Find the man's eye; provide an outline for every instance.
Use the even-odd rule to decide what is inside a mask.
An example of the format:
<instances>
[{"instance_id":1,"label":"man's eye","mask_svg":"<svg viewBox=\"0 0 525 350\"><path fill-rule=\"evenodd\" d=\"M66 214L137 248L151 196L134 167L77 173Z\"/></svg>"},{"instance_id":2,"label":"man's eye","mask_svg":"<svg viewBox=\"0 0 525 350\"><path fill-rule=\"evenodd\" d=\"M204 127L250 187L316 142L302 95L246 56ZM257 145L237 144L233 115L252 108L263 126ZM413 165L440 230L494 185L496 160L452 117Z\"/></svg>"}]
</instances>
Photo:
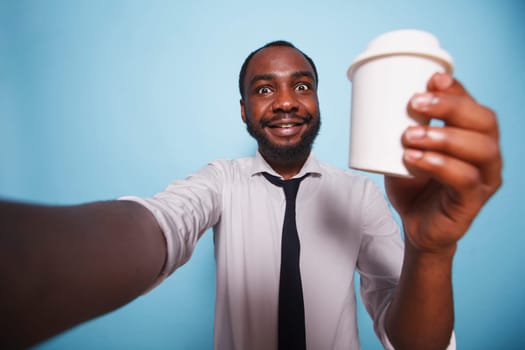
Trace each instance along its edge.
<instances>
[{"instance_id":1,"label":"man's eye","mask_svg":"<svg viewBox=\"0 0 525 350\"><path fill-rule=\"evenodd\" d=\"M299 91L306 91L310 89L310 88L307 84L301 83L296 86L296 90Z\"/></svg>"},{"instance_id":2,"label":"man's eye","mask_svg":"<svg viewBox=\"0 0 525 350\"><path fill-rule=\"evenodd\" d=\"M266 86L265 86L258 88L257 91L258 94L267 94L271 92L270 88Z\"/></svg>"}]
</instances>

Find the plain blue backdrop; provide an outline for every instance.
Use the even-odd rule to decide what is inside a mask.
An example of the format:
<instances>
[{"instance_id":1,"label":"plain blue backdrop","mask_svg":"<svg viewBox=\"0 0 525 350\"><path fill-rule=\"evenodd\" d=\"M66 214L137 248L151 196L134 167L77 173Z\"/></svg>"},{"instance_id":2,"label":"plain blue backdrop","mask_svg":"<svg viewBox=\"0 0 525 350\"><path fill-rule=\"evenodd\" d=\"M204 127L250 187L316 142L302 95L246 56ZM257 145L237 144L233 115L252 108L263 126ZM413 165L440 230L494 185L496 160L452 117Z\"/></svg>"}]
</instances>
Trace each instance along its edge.
<instances>
[{"instance_id":1,"label":"plain blue backdrop","mask_svg":"<svg viewBox=\"0 0 525 350\"><path fill-rule=\"evenodd\" d=\"M314 148L319 158L345 170L348 156L351 85L345 76L349 64L374 36L386 31L405 27L432 31L455 59L456 75L479 101L491 107L499 114L504 162L504 185L484 209L459 247L454 270L457 339L459 349L519 349L525 328L521 318L525 309L522 247L525 243L523 166L525 121L522 107L524 99L525 3L520 1L391 1L387 0L365 1L334 0L316 1L172 1L78 0L18 1L0 0L0 197L49 204L72 204L129 195L149 196L161 190L173 180L185 176L214 159L253 155L256 146L246 133L240 117L236 76L247 53L271 40L284 39L292 41L315 59L320 75L319 93L324 126ZM212 349L215 281L212 234L207 233L198 245L192 259L158 288L117 311L80 326L35 348L39 349ZM381 349L362 306L358 314L362 349ZM373 175L374 180L381 184L381 177Z\"/></svg>"}]
</instances>

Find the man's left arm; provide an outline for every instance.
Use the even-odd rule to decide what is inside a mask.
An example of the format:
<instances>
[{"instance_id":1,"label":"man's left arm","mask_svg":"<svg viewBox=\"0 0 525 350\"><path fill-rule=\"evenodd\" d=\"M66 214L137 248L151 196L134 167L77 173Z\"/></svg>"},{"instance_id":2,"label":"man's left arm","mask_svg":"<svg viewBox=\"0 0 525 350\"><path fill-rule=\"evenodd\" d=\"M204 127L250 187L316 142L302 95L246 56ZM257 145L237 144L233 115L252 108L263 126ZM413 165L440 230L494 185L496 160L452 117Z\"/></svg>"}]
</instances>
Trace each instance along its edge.
<instances>
[{"instance_id":1,"label":"man's left arm","mask_svg":"<svg viewBox=\"0 0 525 350\"><path fill-rule=\"evenodd\" d=\"M465 233L483 206L501 185L502 160L499 147L499 134L496 116L493 111L477 103L459 83L447 74L436 74L430 80L425 93L415 95L407 106L410 113L444 121L444 126L418 126L409 128L403 135L402 141L405 148L404 162L414 176L410 179L386 177L385 184L389 198L401 217L405 231L405 250L403 266L399 284L386 316L385 325L389 339L396 349L446 349L453 329L454 317L452 282L452 263L458 241Z\"/></svg>"}]
</instances>

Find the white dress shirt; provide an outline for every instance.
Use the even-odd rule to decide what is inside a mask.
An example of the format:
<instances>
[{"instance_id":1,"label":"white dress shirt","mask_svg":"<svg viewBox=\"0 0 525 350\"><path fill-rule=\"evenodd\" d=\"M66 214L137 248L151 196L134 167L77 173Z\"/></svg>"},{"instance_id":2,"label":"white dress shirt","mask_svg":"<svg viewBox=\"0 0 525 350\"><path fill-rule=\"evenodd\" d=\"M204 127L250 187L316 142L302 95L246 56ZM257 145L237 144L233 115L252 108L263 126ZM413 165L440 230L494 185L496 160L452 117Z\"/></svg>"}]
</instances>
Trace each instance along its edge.
<instances>
[{"instance_id":1,"label":"white dress shirt","mask_svg":"<svg viewBox=\"0 0 525 350\"><path fill-rule=\"evenodd\" d=\"M213 162L184 180L175 181L162 192L150 198L125 197L121 199L138 201L152 212L163 231L167 244L167 258L160 281L189 259L199 238L209 228L213 226L217 269L217 286L214 341L215 349L226 350L269 350L277 348L277 324L281 237L285 206L284 190L267 181L260 173L265 172L278 176L258 152L255 157ZM371 180L363 176L334 168L318 161L312 154L296 177L310 174L300 184L296 206L296 218L301 247L300 265L304 298L307 346L309 350L346 349L359 349L354 282L354 269L360 272L362 299L374 322L375 331L385 348L391 349L384 328L384 312L389 304L400 275L403 253L403 245L398 226L394 220L383 195Z\"/></svg>"}]
</instances>

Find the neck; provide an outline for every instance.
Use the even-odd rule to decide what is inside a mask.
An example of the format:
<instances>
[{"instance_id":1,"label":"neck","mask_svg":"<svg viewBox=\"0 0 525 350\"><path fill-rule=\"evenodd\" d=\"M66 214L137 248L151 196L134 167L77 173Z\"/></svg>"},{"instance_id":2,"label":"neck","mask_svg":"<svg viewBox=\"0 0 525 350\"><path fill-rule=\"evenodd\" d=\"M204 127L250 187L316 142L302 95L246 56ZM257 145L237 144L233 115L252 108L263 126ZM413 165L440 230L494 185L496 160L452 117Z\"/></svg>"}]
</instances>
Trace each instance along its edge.
<instances>
[{"instance_id":1,"label":"neck","mask_svg":"<svg viewBox=\"0 0 525 350\"><path fill-rule=\"evenodd\" d=\"M288 160L272 159L261 153L261 154L266 161L272 168L277 173L282 176L283 179L289 179L298 174L304 165L308 157L309 153L306 156L296 160Z\"/></svg>"}]
</instances>

